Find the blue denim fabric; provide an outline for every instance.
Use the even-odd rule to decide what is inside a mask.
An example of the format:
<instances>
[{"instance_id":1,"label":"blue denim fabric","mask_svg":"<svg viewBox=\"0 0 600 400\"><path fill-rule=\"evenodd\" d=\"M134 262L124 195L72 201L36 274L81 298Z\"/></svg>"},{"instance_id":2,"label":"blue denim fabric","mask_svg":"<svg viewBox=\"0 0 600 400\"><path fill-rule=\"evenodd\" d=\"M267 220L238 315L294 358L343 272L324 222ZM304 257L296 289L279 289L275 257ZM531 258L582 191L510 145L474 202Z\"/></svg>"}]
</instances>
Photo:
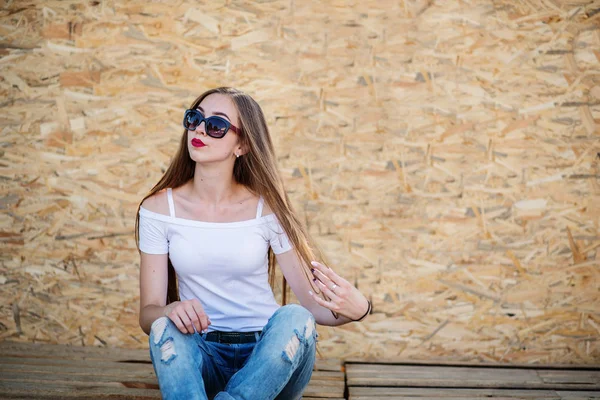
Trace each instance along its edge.
<instances>
[{"instance_id":1,"label":"blue denim fabric","mask_svg":"<svg viewBox=\"0 0 600 400\"><path fill-rule=\"evenodd\" d=\"M163 399L268 400L292 400L301 398L302 394L312 375L318 335L313 315L305 308L296 304L290 304L281 307L273 314L264 327L256 343L236 344L229 344L206 341L206 333L183 334L169 318L162 317L153 322L149 338L149 346L150 354Z\"/></svg>"}]
</instances>

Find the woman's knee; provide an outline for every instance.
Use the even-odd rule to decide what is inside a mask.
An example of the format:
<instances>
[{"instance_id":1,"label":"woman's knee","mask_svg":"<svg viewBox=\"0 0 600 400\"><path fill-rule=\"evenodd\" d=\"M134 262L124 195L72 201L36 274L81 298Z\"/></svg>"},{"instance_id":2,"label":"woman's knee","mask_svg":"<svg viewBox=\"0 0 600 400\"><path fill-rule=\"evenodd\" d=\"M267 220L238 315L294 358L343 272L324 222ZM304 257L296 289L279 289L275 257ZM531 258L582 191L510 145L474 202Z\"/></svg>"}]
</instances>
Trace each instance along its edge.
<instances>
[{"instance_id":1,"label":"woman's knee","mask_svg":"<svg viewBox=\"0 0 600 400\"><path fill-rule=\"evenodd\" d=\"M160 355L160 360L165 364L169 364L180 355L188 351L188 347L192 345L194 341L191 335L183 334L177 327L168 317L161 317L152 322L149 338L149 346L155 351L155 355Z\"/></svg>"},{"instance_id":2,"label":"woman's knee","mask_svg":"<svg viewBox=\"0 0 600 400\"><path fill-rule=\"evenodd\" d=\"M314 325L314 317L310 311L304 307L298 304L287 304L277 309L273 315L272 319L284 319L288 322L292 324L296 323L301 325L309 321L313 321Z\"/></svg>"},{"instance_id":3,"label":"woman's knee","mask_svg":"<svg viewBox=\"0 0 600 400\"><path fill-rule=\"evenodd\" d=\"M318 334L316 331L316 326L314 316L305 308L296 304L291 304L280 307L275 313L273 323L280 326L289 331L289 336L285 344L285 347L282 356L289 361L293 360L297 352L301 345L305 346L309 352L314 351Z\"/></svg>"}]
</instances>

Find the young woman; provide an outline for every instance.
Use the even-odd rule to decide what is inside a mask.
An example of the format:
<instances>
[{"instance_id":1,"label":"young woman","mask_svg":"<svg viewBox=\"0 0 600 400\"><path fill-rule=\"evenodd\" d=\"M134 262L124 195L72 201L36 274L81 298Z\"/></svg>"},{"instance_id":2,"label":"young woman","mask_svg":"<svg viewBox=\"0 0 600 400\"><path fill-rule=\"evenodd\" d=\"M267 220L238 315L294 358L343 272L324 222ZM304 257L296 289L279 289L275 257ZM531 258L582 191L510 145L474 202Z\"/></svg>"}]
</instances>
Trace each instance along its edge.
<instances>
[{"instance_id":1,"label":"young woman","mask_svg":"<svg viewBox=\"0 0 600 400\"><path fill-rule=\"evenodd\" d=\"M184 115L184 131L178 151L164 175L140 204L136 218L136 240L140 254L140 326L149 336L150 354L164 399L298 399L311 378L318 335L314 324L336 326L365 318L371 309L371 304L356 288L325 265L315 261L310 237L295 215L276 165L274 150L261 108L250 96L232 88L220 88L206 91L196 99ZM275 258L283 274L283 306L277 305L272 292ZM286 280L302 305L286 304Z\"/></svg>"}]
</instances>

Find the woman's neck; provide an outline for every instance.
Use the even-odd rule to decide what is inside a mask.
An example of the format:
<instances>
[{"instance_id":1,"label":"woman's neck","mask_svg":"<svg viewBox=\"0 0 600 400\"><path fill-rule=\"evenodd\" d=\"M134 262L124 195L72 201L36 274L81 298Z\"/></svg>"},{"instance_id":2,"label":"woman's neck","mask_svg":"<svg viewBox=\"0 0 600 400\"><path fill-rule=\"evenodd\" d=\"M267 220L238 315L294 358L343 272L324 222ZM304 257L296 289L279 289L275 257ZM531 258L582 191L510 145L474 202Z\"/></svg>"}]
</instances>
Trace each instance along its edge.
<instances>
[{"instance_id":1,"label":"woman's neck","mask_svg":"<svg viewBox=\"0 0 600 400\"><path fill-rule=\"evenodd\" d=\"M233 202L238 197L243 185L238 184L234 179L232 171L228 169L218 168L212 168L196 164L195 173L190 188L192 197L209 204L227 204Z\"/></svg>"}]
</instances>

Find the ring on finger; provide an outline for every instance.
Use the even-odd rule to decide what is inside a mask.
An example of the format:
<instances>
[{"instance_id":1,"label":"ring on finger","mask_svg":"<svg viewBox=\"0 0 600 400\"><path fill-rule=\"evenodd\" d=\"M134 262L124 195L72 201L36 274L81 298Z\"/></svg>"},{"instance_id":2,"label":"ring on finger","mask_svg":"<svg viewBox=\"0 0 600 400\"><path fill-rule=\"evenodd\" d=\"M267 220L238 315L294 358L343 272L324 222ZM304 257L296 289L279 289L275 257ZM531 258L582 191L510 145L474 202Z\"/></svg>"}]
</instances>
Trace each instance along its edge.
<instances>
[{"instance_id":1,"label":"ring on finger","mask_svg":"<svg viewBox=\"0 0 600 400\"><path fill-rule=\"evenodd\" d=\"M338 286L338 285L334 283L332 287L329 289L333 292Z\"/></svg>"}]
</instances>

